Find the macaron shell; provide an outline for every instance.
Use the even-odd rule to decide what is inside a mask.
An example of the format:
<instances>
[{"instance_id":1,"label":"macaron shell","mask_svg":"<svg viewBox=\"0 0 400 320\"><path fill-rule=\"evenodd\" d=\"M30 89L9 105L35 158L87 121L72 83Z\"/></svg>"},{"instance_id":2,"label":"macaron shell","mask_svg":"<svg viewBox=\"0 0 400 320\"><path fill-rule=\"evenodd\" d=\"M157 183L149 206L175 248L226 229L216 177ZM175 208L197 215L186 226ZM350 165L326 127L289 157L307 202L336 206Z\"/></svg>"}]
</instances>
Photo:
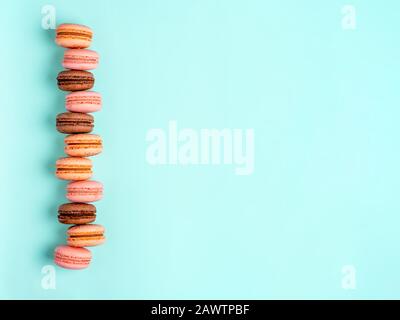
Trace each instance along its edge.
<instances>
[{"instance_id":1,"label":"macaron shell","mask_svg":"<svg viewBox=\"0 0 400 320\"><path fill-rule=\"evenodd\" d=\"M68 136L64 139L65 145L64 150L66 154L72 157L86 157L96 155L102 152L103 147L102 146L102 140L99 135L89 134L77 134Z\"/></svg>"},{"instance_id":2,"label":"macaron shell","mask_svg":"<svg viewBox=\"0 0 400 320\"><path fill-rule=\"evenodd\" d=\"M62 66L67 69L82 70L91 70L97 68L99 61L99 56L97 52L91 50L83 49L69 49L64 52L64 56Z\"/></svg>"},{"instance_id":3,"label":"macaron shell","mask_svg":"<svg viewBox=\"0 0 400 320\"><path fill-rule=\"evenodd\" d=\"M67 269L71 269L75 270L87 268L91 262L92 256L91 252L85 248L80 248L62 245L57 247L54 252L54 259L55 263L59 266Z\"/></svg>"},{"instance_id":4,"label":"macaron shell","mask_svg":"<svg viewBox=\"0 0 400 320\"><path fill-rule=\"evenodd\" d=\"M72 180L76 181L81 180L85 180L89 179L92 175L92 163L90 159L77 157L69 157L65 158L62 158L56 161L56 175L59 179L66 180Z\"/></svg>"},{"instance_id":5,"label":"macaron shell","mask_svg":"<svg viewBox=\"0 0 400 320\"><path fill-rule=\"evenodd\" d=\"M74 217L64 217L61 215L58 216L58 221L63 224L74 225L83 225L83 224L95 222L96 218L96 215L84 217L80 216Z\"/></svg>"},{"instance_id":6,"label":"macaron shell","mask_svg":"<svg viewBox=\"0 0 400 320\"><path fill-rule=\"evenodd\" d=\"M70 134L79 133L88 133L92 131L94 126L94 118L92 115L84 113L68 112L57 115L56 122L56 127L59 132L64 133Z\"/></svg>"},{"instance_id":7,"label":"macaron shell","mask_svg":"<svg viewBox=\"0 0 400 320\"><path fill-rule=\"evenodd\" d=\"M91 72L82 70L64 70L59 73L57 77L57 83L60 90L67 91L80 91L87 90L91 89L94 85L95 80L93 75Z\"/></svg>"},{"instance_id":8,"label":"macaron shell","mask_svg":"<svg viewBox=\"0 0 400 320\"><path fill-rule=\"evenodd\" d=\"M70 236L93 235L91 234L102 234L105 232L105 228L102 225L98 224L85 224L87 225L72 226L67 230L67 234ZM89 205L91 204L86 204Z\"/></svg>"},{"instance_id":9,"label":"macaron shell","mask_svg":"<svg viewBox=\"0 0 400 320\"><path fill-rule=\"evenodd\" d=\"M69 246L76 247L88 247L101 245L105 243L105 237L103 236L100 236L96 237L86 237L88 238L82 237L77 239L75 238L69 238L67 239L67 243Z\"/></svg>"},{"instance_id":10,"label":"macaron shell","mask_svg":"<svg viewBox=\"0 0 400 320\"><path fill-rule=\"evenodd\" d=\"M90 172L84 173L73 172L65 173L61 173L57 172L57 177L62 180L75 181L83 181L91 178L92 174L91 170Z\"/></svg>"},{"instance_id":11,"label":"macaron shell","mask_svg":"<svg viewBox=\"0 0 400 320\"><path fill-rule=\"evenodd\" d=\"M83 25L75 24L62 24L57 27L56 32L56 37L55 42L60 46L67 48L86 48L90 46L92 40L93 34L92 30L88 27Z\"/></svg>"},{"instance_id":12,"label":"macaron shell","mask_svg":"<svg viewBox=\"0 0 400 320\"><path fill-rule=\"evenodd\" d=\"M103 196L103 186L100 182L94 181L72 181L67 186L67 191L66 198L72 202L92 202L100 200Z\"/></svg>"},{"instance_id":13,"label":"macaron shell","mask_svg":"<svg viewBox=\"0 0 400 320\"><path fill-rule=\"evenodd\" d=\"M65 105L67 110L73 112L86 113L95 112L101 110L102 104L101 94L96 92L90 91L76 91L78 92L73 92L66 95L65 101Z\"/></svg>"}]
</instances>

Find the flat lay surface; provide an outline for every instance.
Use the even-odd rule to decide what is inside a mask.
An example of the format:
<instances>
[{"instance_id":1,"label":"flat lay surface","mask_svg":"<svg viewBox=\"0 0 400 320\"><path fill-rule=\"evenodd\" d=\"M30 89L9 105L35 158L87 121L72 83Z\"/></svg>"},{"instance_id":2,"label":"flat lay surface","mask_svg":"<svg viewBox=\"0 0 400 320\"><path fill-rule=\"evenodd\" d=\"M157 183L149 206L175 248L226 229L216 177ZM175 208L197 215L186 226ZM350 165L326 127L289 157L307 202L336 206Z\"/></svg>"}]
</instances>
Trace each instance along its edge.
<instances>
[{"instance_id":1,"label":"flat lay surface","mask_svg":"<svg viewBox=\"0 0 400 320\"><path fill-rule=\"evenodd\" d=\"M18 0L1 3L0 27L3 46L0 52L0 105L1 167L0 199L2 204L0 230L0 299L329 299L400 298L400 186L400 84L400 1L346 1L240 0L102 1L55 0L51 2ZM58 90L57 80L66 51L55 44L55 29L44 29L42 20L54 8L56 24L71 23L89 25L94 34L90 48L101 55L97 68L91 71L96 81L85 71L65 74L62 80L75 78L59 84L90 87L102 97L84 107L101 111L80 119L63 116L58 128L67 132L73 126L80 126L83 132L102 136L102 151L92 158L91 179L103 183L92 195L66 189L68 182L55 178L56 161L65 155L65 135L57 132L56 115L68 112L65 108L67 91ZM59 205L69 202L69 198L90 197L97 200L95 216L91 206L73 212L105 227L105 244L91 247L92 257L82 248L60 249L59 261L81 267L91 261L85 270L67 270L56 266L53 260L54 248L67 243L69 225L58 223ZM205 136L216 130L233 139L229 150L226 144L206 149ZM352 21L342 20L352 13L357 17Z\"/></svg>"}]
</instances>

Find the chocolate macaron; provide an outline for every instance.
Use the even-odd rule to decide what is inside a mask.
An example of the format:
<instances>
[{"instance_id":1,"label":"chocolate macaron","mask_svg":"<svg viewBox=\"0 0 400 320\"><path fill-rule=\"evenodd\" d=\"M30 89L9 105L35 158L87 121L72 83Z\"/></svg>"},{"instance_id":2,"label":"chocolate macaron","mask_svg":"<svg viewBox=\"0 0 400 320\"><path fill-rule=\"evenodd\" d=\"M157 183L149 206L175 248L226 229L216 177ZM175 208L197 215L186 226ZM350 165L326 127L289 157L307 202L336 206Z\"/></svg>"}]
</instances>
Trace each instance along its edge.
<instances>
[{"instance_id":1,"label":"chocolate macaron","mask_svg":"<svg viewBox=\"0 0 400 320\"><path fill-rule=\"evenodd\" d=\"M57 77L58 85L59 89L66 91L81 91L91 89L94 85L95 78L91 72L80 70L66 70L60 72Z\"/></svg>"},{"instance_id":2,"label":"chocolate macaron","mask_svg":"<svg viewBox=\"0 0 400 320\"><path fill-rule=\"evenodd\" d=\"M96 208L94 205L86 203L66 203L59 206L58 211L58 219L60 223L67 224L84 224L94 222L96 218Z\"/></svg>"},{"instance_id":3,"label":"chocolate macaron","mask_svg":"<svg viewBox=\"0 0 400 320\"><path fill-rule=\"evenodd\" d=\"M72 134L75 133L88 133L92 131L94 126L94 118L92 115L84 113L67 112L63 113L57 115L56 122L56 126L58 131L62 133Z\"/></svg>"}]
</instances>

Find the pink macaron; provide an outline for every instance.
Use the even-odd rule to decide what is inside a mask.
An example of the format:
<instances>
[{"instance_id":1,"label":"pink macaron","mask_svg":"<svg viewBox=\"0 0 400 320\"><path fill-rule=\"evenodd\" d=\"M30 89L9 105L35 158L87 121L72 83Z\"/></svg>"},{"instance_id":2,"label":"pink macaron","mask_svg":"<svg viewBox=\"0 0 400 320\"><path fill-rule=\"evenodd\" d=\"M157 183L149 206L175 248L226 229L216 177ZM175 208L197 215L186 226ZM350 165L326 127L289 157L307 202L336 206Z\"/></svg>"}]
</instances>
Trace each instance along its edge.
<instances>
[{"instance_id":1,"label":"pink macaron","mask_svg":"<svg viewBox=\"0 0 400 320\"><path fill-rule=\"evenodd\" d=\"M72 202L82 202L84 203L97 201L101 199L103 195L103 186L100 182L88 180L89 181L76 181L70 182L67 186L67 191L66 198Z\"/></svg>"},{"instance_id":2,"label":"pink macaron","mask_svg":"<svg viewBox=\"0 0 400 320\"><path fill-rule=\"evenodd\" d=\"M66 95L65 100L65 105L67 110L71 112L85 113L89 113L94 112L101 110L102 105L102 101L101 94L96 92L90 91L76 91L78 92L73 92Z\"/></svg>"},{"instance_id":3,"label":"pink macaron","mask_svg":"<svg viewBox=\"0 0 400 320\"><path fill-rule=\"evenodd\" d=\"M64 54L64 58L62 63L63 67L67 69L82 70L90 70L94 69L98 66L99 60L99 56L97 52L91 50L85 49L67 49Z\"/></svg>"},{"instance_id":4,"label":"pink macaron","mask_svg":"<svg viewBox=\"0 0 400 320\"><path fill-rule=\"evenodd\" d=\"M62 245L57 247L54 252L54 260L57 265L64 268L69 269L75 269L75 270L87 268L89 266L92 256L91 252L87 249Z\"/></svg>"}]
</instances>

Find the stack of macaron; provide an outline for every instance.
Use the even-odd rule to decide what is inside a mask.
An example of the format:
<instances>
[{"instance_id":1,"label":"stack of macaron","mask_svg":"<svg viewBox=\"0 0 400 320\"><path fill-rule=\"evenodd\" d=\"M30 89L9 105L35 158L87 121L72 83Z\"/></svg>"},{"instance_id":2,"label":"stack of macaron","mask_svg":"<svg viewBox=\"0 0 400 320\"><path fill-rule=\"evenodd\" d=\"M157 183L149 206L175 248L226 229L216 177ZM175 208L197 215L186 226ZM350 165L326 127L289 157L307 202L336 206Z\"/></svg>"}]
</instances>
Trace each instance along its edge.
<instances>
[{"instance_id":1,"label":"stack of macaron","mask_svg":"<svg viewBox=\"0 0 400 320\"><path fill-rule=\"evenodd\" d=\"M89 71L97 67L99 60L97 52L87 49L91 44L93 33L89 27L76 24L60 24L56 31L56 43L65 49L62 65L66 70L59 72L57 79L59 89L70 92L66 95L65 102L66 112L57 115L56 126L58 131L67 135L64 140L65 144L64 149L67 156L56 160L56 176L60 179L70 181L67 186L66 198L70 201L60 205L58 211L58 219L60 223L71 225L67 231L67 245L58 246L55 250L54 260L57 265L69 269L82 269L89 266L92 256L91 252L86 247L100 245L105 241L103 225L93 224L96 219L96 207L91 203L100 200L103 194L103 187L100 182L89 180L92 176L92 161L89 157L101 153L103 148L101 136L91 133L94 127L94 117L89 113L100 111L102 104L101 94L89 90L93 88L95 80L93 74Z\"/></svg>"}]
</instances>

